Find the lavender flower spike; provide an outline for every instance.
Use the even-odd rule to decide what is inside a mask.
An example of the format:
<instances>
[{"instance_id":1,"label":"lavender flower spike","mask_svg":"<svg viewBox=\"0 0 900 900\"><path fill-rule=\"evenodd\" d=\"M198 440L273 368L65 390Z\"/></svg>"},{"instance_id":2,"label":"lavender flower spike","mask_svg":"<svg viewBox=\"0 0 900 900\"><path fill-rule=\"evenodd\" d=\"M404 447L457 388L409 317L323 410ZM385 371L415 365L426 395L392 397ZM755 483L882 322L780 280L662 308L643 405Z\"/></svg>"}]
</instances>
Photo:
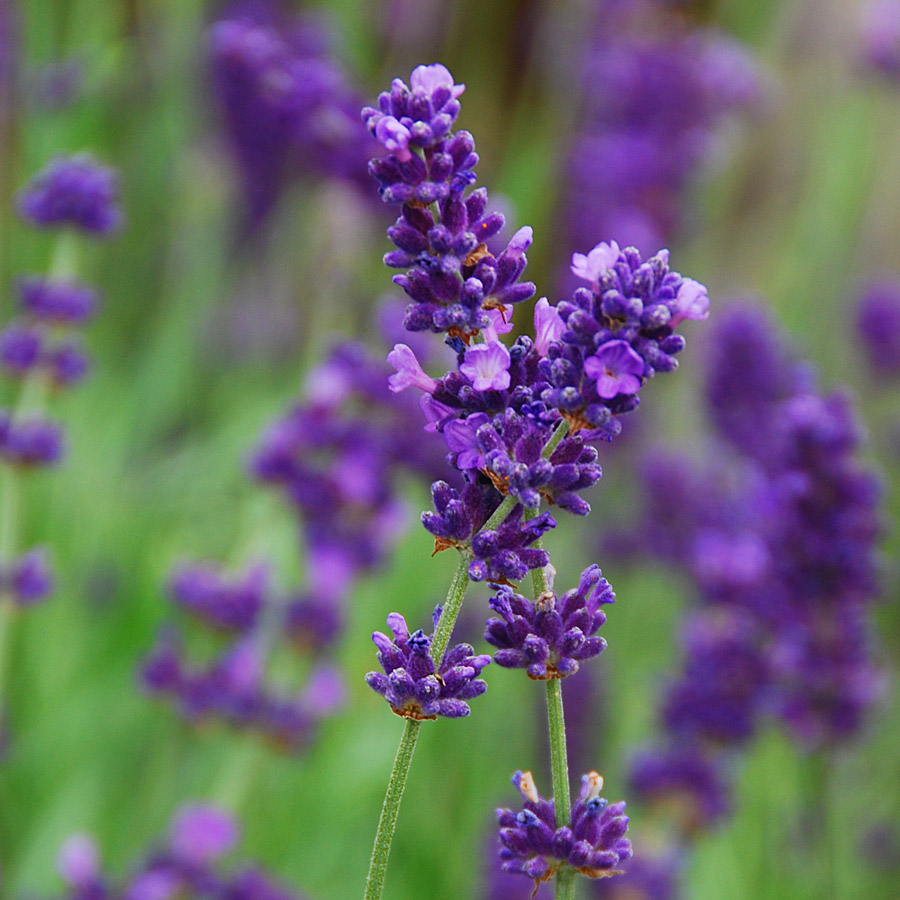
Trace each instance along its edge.
<instances>
[{"instance_id":1,"label":"lavender flower spike","mask_svg":"<svg viewBox=\"0 0 900 900\"><path fill-rule=\"evenodd\" d=\"M118 173L113 169L99 164L87 153L71 156L61 156L54 159L28 183L18 196L18 210L25 220L38 227L48 228L70 226L97 236L105 236L116 230L122 223L123 215L119 200L119 188Z\"/></svg>"},{"instance_id":2,"label":"lavender flower spike","mask_svg":"<svg viewBox=\"0 0 900 900\"><path fill-rule=\"evenodd\" d=\"M498 665L508 668L526 668L529 677L538 681L564 677L578 671L580 661L594 657L604 650L607 642L594 634L607 619L600 606L615 601L615 595L598 566L592 565L582 573L578 588L568 591L560 600L552 590L548 590L533 602L504 585L490 601L490 607L502 617L487 620L485 640L498 649L493 658Z\"/></svg>"},{"instance_id":3,"label":"lavender flower spike","mask_svg":"<svg viewBox=\"0 0 900 900\"><path fill-rule=\"evenodd\" d=\"M570 825L555 828L555 803L539 796L531 772L516 772L512 780L524 799L524 808L517 813L509 809L497 809L502 847L500 854L503 871L529 876L537 882L550 880L561 867L570 866L588 877L596 878L622 874L620 866L632 856L631 842L625 837L628 824L624 802L611 803L599 796L604 780L597 772L590 772L583 776L581 794L572 809Z\"/></svg>"},{"instance_id":4,"label":"lavender flower spike","mask_svg":"<svg viewBox=\"0 0 900 900\"><path fill-rule=\"evenodd\" d=\"M395 612L388 616L387 623L393 634L393 639L380 631L371 636L378 649L378 660L385 672L369 672L366 676L366 683L384 697L397 715L415 720L434 719L439 715L452 718L467 716L471 713L467 701L483 693L488 685L478 677L490 660L489 654L475 655L471 645L462 643L449 650L437 669L430 651L432 639L420 629L410 634L404 616ZM439 608L435 613L435 622L439 615Z\"/></svg>"}]
</instances>

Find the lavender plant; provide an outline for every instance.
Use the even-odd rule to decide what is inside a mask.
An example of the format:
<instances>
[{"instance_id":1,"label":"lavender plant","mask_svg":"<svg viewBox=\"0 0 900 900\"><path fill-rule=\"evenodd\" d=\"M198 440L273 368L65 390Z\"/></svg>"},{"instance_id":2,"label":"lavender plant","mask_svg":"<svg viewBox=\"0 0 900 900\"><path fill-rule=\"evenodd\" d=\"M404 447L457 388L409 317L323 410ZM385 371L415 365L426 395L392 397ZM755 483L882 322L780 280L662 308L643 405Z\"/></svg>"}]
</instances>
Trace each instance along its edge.
<instances>
[{"instance_id":1,"label":"lavender plant","mask_svg":"<svg viewBox=\"0 0 900 900\"><path fill-rule=\"evenodd\" d=\"M763 713L773 714L805 754L826 757L833 748L860 734L865 714L878 695L880 677L871 653L870 610L877 591L877 540L880 532L878 479L856 459L862 437L848 397L818 393L810 369L796 362L764 312L752 306L733 306L720 314L713 336L707 391L710 415L724 444L717 463L702 467L668 453L656 453L645 462L645 513L632 534L614 538L620 550L632 547L685 568L699 592L700 606L684 623L682 668L665 686L658 713L664 740L634 757L631 780L635 796L675 811L676 830L685 841L725 820L733 810L731 775L741 750L758 733ZM728 444L738 453L728 459Z\"/></svg>"},{"instance_id":2,"label":"lavender plant","mask_svg":"<svg viewBox=\"0 0 900 900\"><path fill-rule=\"evenodd\" d=\"M91 366L78 332L93 316L100 300L95 290L77 281L78 237L107 238L123 224L118 174L86 154L56 157L19 192L16 205L20 218L31 227L60 233L50 272L45 276L24 276L17 282L18 315L0 330L0 371L11 387L7 404L0 406L0 653L0 725L5 715L3 707L4 681L12 620L17 611L45 600L54 590L54 579L46 547L21 548L22 482L31 471L60 464L65 454L64 428L47 414L46 407L51 396L84 380Z\"/></svg>"},{"instance_id":3,"label":"lavender plant","mask_svg":"<svg viewBox=\"0 0 900 900\"><path fill-rule=\"evenodd\" d=\"M361 116L388 154L369 163L384 201L399 207L400 215L387 234L397 248L385 255L385 264L404 271L393 278L409 297L404 323L408 331L441 333L456 355L456 366L437 379L427 374L409 343L397 343L388 358L397 371L390 381L391 390L418 389L427 430L442 436L456 487L444 479L431 485L435 510L422 513L422 524L435 539L435 552L456 549L460 559L444 605L436 612L433 635L410 631L403 617L393 612L388 620L395 635L373 634L384 673L371 672L366 680L406 720L378 826L365 894L368 900L382 896L391 840L422 721L440 715L455 717L469 714L468 701L485 690L479 676L488 660L464 644L448 649L469 581L489 581L496 590L487 635L499 666L524 668L533 679L544 681L548 705L553 801L541 799L528 772L514 777L526 803L522 812L499 811L504 868L538 880L556 878L557 897L572 898L578 871L592 878L614 874L631 852L623 806L601 799L602 779L595 773L586 774L581 796L573 806L570 797L561 681L604 648L596 632L606 618L600 607L614 598L596 565L583 573L578 587L558 599L552 588L550 557L539 541L557 522L540 508L546 502L583 517L591 508L580 494L602 476L593 442L612 439L622 429L618 417L638 407L640 390L655 373L673 371L685 340L674 330L684 319L705 319L709 301L703 286L671 270L665 249L646 261L633 249L606 242L573 257L572 272L587 284L554 306L543 297L535 307L535 337L520 336L508 347L499 336L512 330L516 306L534 296L535 285L522 280L533 230L520 227L503 249L493 253L486 242L504 227L503 216L489 210L487 189L472 189L478 157L471 134L453 130L464 89L441 64L414 68L408 85L398 78ZM532 571L534 602L514 589Z\"/></svg>"},{"instance_id":4,"label":"lavender plant","mask_svg":"<svg viewBox=\"0 0 900 900\"><path fill-rule=\"evenodd\" d=\"M116 879L104 872L98 847L91 837L81 833L73 834L62 844L57 859L57 869L67 888L60 896L66 900L160 900L181 896L189 896L205 900L227 897L237 900L297 900L299 895L279 885L257 865L230 866L223 861L239 841L240 831L238 824L228 813L214 806L187 804L177 812L165 839L146 851L132 866L128 876Z\"/></svg>"}]
</instances>

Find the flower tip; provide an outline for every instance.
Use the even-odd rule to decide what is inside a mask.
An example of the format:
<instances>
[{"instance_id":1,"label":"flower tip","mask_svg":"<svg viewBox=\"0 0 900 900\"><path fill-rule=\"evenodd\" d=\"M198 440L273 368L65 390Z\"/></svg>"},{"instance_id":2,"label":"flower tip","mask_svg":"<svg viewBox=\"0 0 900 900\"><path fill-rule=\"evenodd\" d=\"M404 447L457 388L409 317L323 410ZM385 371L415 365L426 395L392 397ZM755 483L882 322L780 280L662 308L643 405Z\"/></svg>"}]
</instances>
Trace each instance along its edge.
<instances>
[{"instance_id":1,"label":"flower tip","mask_svg":"<svg viewBox=\"0 0 900 900\"><path fill-rule=\"evenodd\" d=\"M531 771L522 772L520 769L513 776L512 781L514 785L526 801L536 803L540 799Z\"/></svg>"},{"instance_id":2,"label":"flower tip","mask_svg":"<svg viewBox=\"0 0 900 900\"><path fill-rule=\"evenodd\" d=\"M599 797L600 793L603 789L604 781L603 777L594 770L582 776L581 800L586 801Z\"/></svg>"}]
</instances>

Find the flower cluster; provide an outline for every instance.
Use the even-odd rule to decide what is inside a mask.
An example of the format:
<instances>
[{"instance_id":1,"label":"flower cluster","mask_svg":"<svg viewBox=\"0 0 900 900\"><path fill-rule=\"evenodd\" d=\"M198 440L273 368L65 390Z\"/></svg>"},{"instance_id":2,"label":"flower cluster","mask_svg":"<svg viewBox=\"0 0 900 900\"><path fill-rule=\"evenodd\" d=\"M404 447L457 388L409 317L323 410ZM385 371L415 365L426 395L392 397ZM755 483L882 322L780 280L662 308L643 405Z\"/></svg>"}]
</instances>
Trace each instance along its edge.
<instances>
[{"instance_id":1,"label":"flower cluster","mask_svg":"<svg viewBox=\"0 0 900 900\"><path fill-rule=\"evenodd\" d=\"M0 465L9 467L11 480L26 470L60 463L66 450L63 426L49 418L44 410L49 392L75 385L89 373L90 364L76 330L91 318L99 304L97 291L76 281L68 270L65 275L21 277L17 283L18 315L0 329L0 373L10 380L19 397L12 407L0 407ZM58 254L66 257L66 267L70 270L76 233L95 238L107 237L123 222L117 173L84 155L56 158L17 194L18 213L27 224L43 229L62 229ZM26 606L44 599L53 591L53 578L45 549L35 549L19 554L15 545L17 525L7 506L8 521L0 523L2 549L0 559L0 603L8 596L16 605Z\"/></svg>"},{"instance_id":2,"label":"flower cluster","mask_svg":"<svg viewBox=\"0 0 900 900\"><path fill-rule=\"evenodd\" d=\"M516 772L512 781L524 799L523 809L518 812L508 809L497 809L502 847L500 854L504 871L526 875L538 881L547 880L562 866L571 866L588 877L595 878L621 874L619 867L632 856L631 842L625 837L628 824L624 802L610 803L600 796L604 780L595 771L582 776L582 790L572 809L570 824L556 827L554 802L546 800L539 795L530 772Z\"/></svg>"},{"instance_id":3,"label":"flower cluster","mask_svg":"<svg viewBox=\"0 0 900 900\"><path fill-rule=\"evenodd\" d=\"M880 685L870 649L869 613L876 592L879 482L857 459L862 437L847 395L818 393L810 367L798 364L766 313L756 307L735 304L721 314L712 336L707 387L708 412L720 439L713 462L701 465L658 452L644 464L645 513L630 535L613 538L618 548L652 554L684 569L696 586L702 605L685 620L682 668L663 690L659 714L665 737L658 748L644 750L634 761L631 785L638 796L678 809L681 832L692 833L721 821L731 810L729 775L733 756L757 731L762 712L772 713L807 751L836 744L858 734Z\"/></svg>"},{"instance_id":4,"label":"flower cluster","mask_svg":"<svg viewBox=\"0 0 900 900\"><path fill-rule=\"evenodd\" d=\"M393 279L410 297L404 325L411 331L428 330L468 335L491 326L488 313L530 298L536 290L532 283L518 281L527 263L525 253L531 241L531 228L520 229L498 257L489 251L486 242L505 226L502 214L487 211L487 190L479 189L465 197L466 190L475 180L474 168L478 162L473 138L467 131L450 132L460 108L458 98L466 87L456 83L444 65L417 66L410 77L410 86L395 78L390 91L379 95L379 108L366 107L361 113L366 126L389 153L389 157L370 161L369 171L378 180L383 201L402 205L402 214L387 233L398 249L384 256L386 265L409 270Z\"/></svg>"},{"instance_id":5,"label":"flower cluster","mask_svg":"<svg viewBox=\"0 0 900 900\"><path fill-rule=\"evenodd\" d=\"M166 697L173 701L181 716L192 723L220 719L235 727L262 733L277 746L297 752L306 746L320 720L342 706L344 693L342 681L335 667L321 660L314 663L303 689L296 693L267 683L266 670L275 650L273 634L285 634L288 618L302 600L287 601L273 589L268 568L258 564L232 576L210 563L178 566L169 584L173 600L219 636L211 660L200 664L191 663L179 632L169 625L160 630L157 643L143 663L140 672L142 685L150 695ZM338 629L326 623L325 628L309 629L308 642L321 654Z\"/></svg>"},{"instance_id":6,"label":"flower cluster","mask_svg":"<svg viewBox=\"0 0 900 900\"><path fill-rule=\"evenodd\" d=\"M856 329L869 366L876 375L883 377L893 377L900 374L900 283L894 280L882 280L868 285L858 300L856 311Z\"/></svg>"},{"instance_id":7,"label":"flower cluster","mask_svg":"<svg viewBox=\"0 0 900 900\"><path fill-rule=\"evenodd\" d=\"M394 638L376 631L371 638L378 648L377 659L385 672L369 672L366 676L367 685L386 699L395 713L401 717L419 720L441 716L452 718L467 716L471 713L467 701L485 692L487 684L478 677L491 660L489 655L476 655L471 645L462 643L448 650L436 665L431 653L432 639L420 629L410 634L406 621L402 615L394 612L386 619ZM441 611L438 606L434 616L435 628Z\"/></svg>"},{"instance_id":8,"label":"flower cluster","mask_svg":"<svg viewBox=\"0 0 900 900\"><path fill-rule=\"evenodd\" d=\"M272 4L242 2L230 5L226 16L214 23L209 29L208 52L214 87L229 143L243 182L250 229L259 226L273 208L291 179L303 174L311 178L329 177L347 181L363 179L369 141L357 118L359 101L330 50L331 34L309 16L292 17Z\"/></svg>"},{"instance_id":9,"label":"flower cluster","mask_svg":"<svg viewBox=\"0 0 900 900\"><path fill-rule=\"evenodd\" d=\"M223 897L239 900L298 900L299 896L278 885L257 865L228 868L221 861L239 841L240 831L237 822L229 815L216 807L195 804L183 807L174 818L167 838L156 847L146 852L123 880L118 881L104 873L98 847L90 836L79 833L71 835L61 846L57 859L57 868L66 886L65 900L137 900L141 898L170 898L187 895L203 900L218 900Z\"/></svg>"},{"instance_id":10,"label":"flower cluster","mask_svg":"<svg viewBox=\"0 0 900 900\"><path fill-rule=\"evenodd\" d=\"M489 618L486 625L485 640L497 649L493 659L498 665L508 668L526 668L529 677L536 680L562 678L578 671L580 662L598 655L606 647L606 641L594 633L607 621L601 606L615 601L615 594L597 566L593 565L582 573L578 587L567 592L560 598L550 589L532 602L508 587L500 587L490 601L490 606L502 618Z\"/></svg>"},{"instance_id":11,"label":"flower cluster","mask_svg":"<svg viewBox=\"0 0 900 900\"><path fill-rule=\"evenodd\" d=\"M592 31L579 82L577 126L565 169L569 179L564 200L564 216L570 246L587 246L602 234L615 235L647 254L670 241L684 216L686 189L704 162L714 155L720 122L733 112L755 106L760 101L760 76L747 48L710 30L687 26L666 4L648 0L602 4L594 22L587 25Z\"/></svg>"}]
</instances>

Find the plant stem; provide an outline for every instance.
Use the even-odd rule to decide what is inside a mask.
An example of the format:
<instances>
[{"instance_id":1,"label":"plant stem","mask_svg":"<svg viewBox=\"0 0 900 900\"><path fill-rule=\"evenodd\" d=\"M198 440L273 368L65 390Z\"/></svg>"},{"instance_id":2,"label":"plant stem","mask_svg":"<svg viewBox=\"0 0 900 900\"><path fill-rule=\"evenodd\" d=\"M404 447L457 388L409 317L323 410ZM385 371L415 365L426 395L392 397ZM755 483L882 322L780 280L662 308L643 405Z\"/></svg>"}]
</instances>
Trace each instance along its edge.
<instances>
[{"instance_id":1,"label":"plant stem","mask_svg":"<svg viewBox=\"0 0 900 900\"><path fill-rule=\"evenodd\" d=\"M379 821L365 889L365 900L378 900L382 897L389 854L398 816L400 804L407 780L421 725L420 721L407 718L392 769Z\"/></svg>"},{"instance_id":2,"label":"plant stem","mask_svg":"<svg viewBox=\"0 0 900 900\"><path fill-rule=\"evenodd\" d=\"M391 773L378 825L366 883L365 900L378 900L382 897L388 861L401 801L406 784L421 725L419 720L407 719ZM468 567L472 557L470 550L460 552L460 559L449 588L447 597L433 635L431 649L432 657L438 670L448 645L469 584ZM507 495L480 531L494 530L504 521L519 501L515 496ZM568 423L562 420L542 452L546 459L568 432ZM567 772L564 727L561 723L563 772ZM566 822L570 816L568 787L565 791ZM562 698L559 694L559 719L562 724ZM545 574L541 568L540 576L546 588ZM557 895L570 900L572 894ZM526 517L533 517L533 513L526 509ZM554 773L554 793L558 792ZM562 879L558 876L558 890Z\"/></svg>"}]
</instances>

